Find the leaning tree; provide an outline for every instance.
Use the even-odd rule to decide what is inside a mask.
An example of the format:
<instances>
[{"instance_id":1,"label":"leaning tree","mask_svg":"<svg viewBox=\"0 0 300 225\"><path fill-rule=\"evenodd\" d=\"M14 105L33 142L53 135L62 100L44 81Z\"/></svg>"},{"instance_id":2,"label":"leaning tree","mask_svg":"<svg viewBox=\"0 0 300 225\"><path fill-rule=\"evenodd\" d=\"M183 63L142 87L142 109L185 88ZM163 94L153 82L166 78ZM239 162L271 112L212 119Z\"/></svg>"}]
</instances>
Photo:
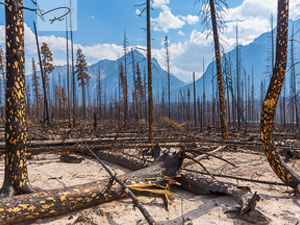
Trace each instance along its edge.
<instances>
[{"instance_id":1,"label":"leaning tree","mask_svg":"<svg viewBox=\"0 0 300 225\"><path fill-rule=\"evenodd\" d=\"M220 51L219 35L220 27L221 29L223 25L223 21L222 18L220 14L216 9L217 8L223 9L222 5L226 7L226 1L224 0L198 0L195 2L200 2L202 6L202 12L204 16L204 20L203 21L207 27L209 27L209 23L211 19L212 25L213 36L214 42L215 54L217 70L217 74L219 90L220 114L221 123L222 131L222 135L224 139L228 139L227 117L226 116L225 94L224 87L224 82L222 70L222 67Z\"/></svg>"},{"instance_id":2,"label":"leaning tree","mask_svg":"<svg viewBox=\"0 0 300 225\"><path fill-rule=\"evenodd\" d=\"M300 191L300 177L291 170L282 160L279 155L277 151L273 140L274 118L275 116L277 103L281 92L284 81L286 71L287 55L288 34L289 0L278 0L277 32L276 51L276 58L275 65L268 90L264 102L262 112L260 125L261 133L261 139L265 154L272 168L279 178L285 183L294 189L298 195Z\"/></svg>"}]
</instances>

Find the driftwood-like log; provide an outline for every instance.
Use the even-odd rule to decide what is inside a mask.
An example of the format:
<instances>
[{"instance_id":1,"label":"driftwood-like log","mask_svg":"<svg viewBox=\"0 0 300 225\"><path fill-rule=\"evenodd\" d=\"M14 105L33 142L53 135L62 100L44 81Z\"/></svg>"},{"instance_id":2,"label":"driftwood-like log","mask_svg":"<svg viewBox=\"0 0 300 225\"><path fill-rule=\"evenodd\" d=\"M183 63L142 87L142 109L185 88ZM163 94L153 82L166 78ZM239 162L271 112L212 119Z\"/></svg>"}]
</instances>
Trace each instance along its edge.
<instances>
[{"instance_id":1,"label":"driftwood-like log","mask_svg":"<svg viewBox=\"0 0 300 225\"><path fill-rule=\"evenodd\" d=\"M72 211L111 201L124 195L124 191L121 185L115 183L110 180L100 181L87 184L70 187L63 189L54 190L36 193L17 196L10 198L2 198L0 204L0 224L11 224L28 221L34 219L60 215ZM165 154L161 157L151 166L120 177L119 177L130 189L144 191L144 187L148 188L147 182L151 182L151 186L161 185L170 182L171 178L176 176L185 155L181 152L170 156Z\"/></svg>"},{"instance_id":2,"label":"driftwood-like log","mask_svg":"<svg viewBox=\"0 0 300 225\"><path fill-rule=\"evenodd\" d=\"M236 217L253 223L260 224L268 224L271 220L260 212L252 207L249 207L249 202L252 206L254 202L260 200L254 196L253 198L249 199L243 191L243 190L238 188L236 185L229 183L218 181L214 179L201 177L201 176L194 173L182 172L174 179L180 183L182 188L188 191L192 192L196 194L209 194L214 193L225 194L233 197L240 206L233 209L229 212L236 212ZM121 153L109 152L104 153L99 150L96 154L106 160L128 168L134 170L135 168L139 168L149 164L149 163L135 157L126 155L122 155Z\"/></svg>"}]
</instances>

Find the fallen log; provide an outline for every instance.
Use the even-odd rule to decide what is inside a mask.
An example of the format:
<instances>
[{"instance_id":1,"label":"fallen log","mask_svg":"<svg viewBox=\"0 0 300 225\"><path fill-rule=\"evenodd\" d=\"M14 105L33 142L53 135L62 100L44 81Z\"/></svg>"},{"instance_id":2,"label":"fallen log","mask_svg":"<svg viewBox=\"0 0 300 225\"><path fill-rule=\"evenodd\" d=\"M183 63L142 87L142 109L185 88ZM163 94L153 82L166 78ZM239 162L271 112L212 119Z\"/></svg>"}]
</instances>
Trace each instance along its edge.
<instances>
[{"instance_id":1,"label":"fallen log","mask_svg":"<svg viewBox=\"0 0 300 225\"><path fill-rule=\"evenodd\" d=\"M260 212L252 207L253 206L249 207L249 203L253 204L253 200L258 201L259 199L253 196L254 200L248 198L245 193L234 184L218 181L214 179L206 178L200 176L194 173L182 172L174 179L182 185L179 186L186 190L196 194L207 194L214 193L225 194L233 197L240 206L235 208L231 212L235 212L237 217L241 219L246 220L252 223L261 224L268 224L272 221ZM144 167L150 163L145 161L136 157L126 155L122 155L121 153L116 154L115 152L106 152L104 155L102 151L97 151L96 153L99 158L103 157L107 161L118 164L133 170L136 168Z\"/></svg>"},{"instance_id":2,"label":"fallen log","mask_svg":"<svg viewBox=\"0 0 300 225\"><path fill-rule=\"evenodd\" d=\"M60 215L72 211L111 201L124 196L124 190L121 185L115 183L110 180L93 182L88 184L74 186L63 189L59 189L17 196L10 198L2 198L0 204L0 224L12 224L29 221L35 219ZM134 190L150 191L149 186L154 187L168 184L177 174L182 162L184 155L180 152L170 156L165 154L161 157L151 166L128 174L118 178L121 180L130 188ZM162 190L157 193L167 194L170 192ZM151 181L151 186L146 183Z\"/></svg>"}]
</instances>

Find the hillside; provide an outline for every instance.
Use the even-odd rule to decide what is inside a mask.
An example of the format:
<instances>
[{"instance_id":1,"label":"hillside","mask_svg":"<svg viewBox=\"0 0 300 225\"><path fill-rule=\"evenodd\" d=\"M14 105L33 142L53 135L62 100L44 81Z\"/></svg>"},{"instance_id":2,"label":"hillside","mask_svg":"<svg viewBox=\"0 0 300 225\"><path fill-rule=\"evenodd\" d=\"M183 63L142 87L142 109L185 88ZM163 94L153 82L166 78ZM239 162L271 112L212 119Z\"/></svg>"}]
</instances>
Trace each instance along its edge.
<instances>
[{"instance_id":1,"label":"hillside","mask_svg":"<svg viewBox=\"0 0 300 225\"><path fill-rule=\"evenodd\" d=\"M92 65L88 66L88 72L91 77L89 88L89 93L91 97L91 101L93 102L97 85L97 81L98 67L101 71L101 79L103 92L102 93L106 92L106 96L110 99L115 97L118 92L119 74L119 66L122 61L124 66L124 56L116 60L102 60ZM153 68L152 72L153 76L153 96L161 95L163 89L167 84L167 72L162 69L159 64L155 58L153 58L152 61ZM54 84L58 83L59 75L60 73L61 80L63 85L66 85L67 70L67 66L56 66L54 70L50 76L50 85L51 88L54 81ZM128 92L130 98L133 88L133 80L132 57L132 53L131 51L127 53L127 70ZM142 78L144 77L144 71L147 67L147 61L143 54L136 50L133 51L135 63L139 62ZM184 86L185 82L179 79L175 76L171 74L171 89L173 90L178 89ZM32 75L27 75L26 80L27 84L31 85L31 81ZM79 102L81 102L81 90L78 93L79 98ZM78 89L78 83L77 86Z\"/></svg>"},{"instance_id":2,"label":"hillside","mask_svg":"<svg viewBox=\"0 0 300 225\"><path fill-rule=\"evenodd\" d=\"M260 92L261 82L266 83L265 92L269 83L269 77L271 73L271 63L270 59L271 51L271 32L268 32L261 35L257 38L251 43L245 46L239 45L239 53L241 56L241 62L242 80L244 80L244 71L249 75L251 80L252 72L252 67L253 69L254 86L255 90L254 92L256 100L260 98ZM216 75L216 67L215 62L209 64L203 76L196 81L197 92L197 96L202 96L203 86L203 78L205 81L205 87L206 97L211 100L212 94L212 74ZM227 59L231 59L231 69L234 83L236 79L236 47L233 50L225 54ZM290 20L289 38L292 34L292 27L294 27L295 32L300 29L300 20L294 21ZM291 72L287 71L285 82L286 82L286 89L288 90L290 86L290 76ZM186 95L188 88L193 89L193 85L189 84L179 89ZM298 43L296 43L294 52L295 56L295 62L300 61L300 56L297 52ZM289 44L288 63L287 68L291 67L290 66L290 42ZM217 76L214 79L214 86L216 91L217 85ZM276 38L276 28L273 30L274 34L274 38ZM299 40L299 33L294 37ZM298 64L296 67L296 72L300 68ZM276 44L276 40L274 40L274 44ZM224 64L224 56L222 61ZM178 89L175 93L179 93ZM237 86L234 86L235 91Z\"/></svg>"}]
</instances>

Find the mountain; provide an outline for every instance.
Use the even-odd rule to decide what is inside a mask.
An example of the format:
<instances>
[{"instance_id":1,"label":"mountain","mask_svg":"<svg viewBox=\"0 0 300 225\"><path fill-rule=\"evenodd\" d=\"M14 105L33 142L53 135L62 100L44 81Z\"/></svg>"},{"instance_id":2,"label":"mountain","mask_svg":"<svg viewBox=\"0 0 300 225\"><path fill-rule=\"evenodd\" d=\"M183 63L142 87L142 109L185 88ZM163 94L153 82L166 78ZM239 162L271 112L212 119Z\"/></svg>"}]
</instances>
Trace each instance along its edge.
<instances>
[{"instance_id":1,"label":"mountain","mask_svg":"<svg viewBox=\"0 0 300 225\"><path fill-rule=\"evenodd\" d=\"M264 92L265 94L269 84L271 72L271 36L271 32L267 32L262 34L251 43L245 46L238 45L239 53L241 57L241 78L244 82L244 77L245 71L247 74L247 82L248 80L248 75L250 76L250 80L252 83L252 70L253 68L254 92L256 100L260 99L261 91L260 91L262 82L264 85ZM213 75L216 75L216 65L215 61L209 64L203 76L196 81L197 96L201 97L203 92L203 79L204 81L206 99L211 100L212 98L212 79ZM233 82L235 85L233 88L236 90L236 47L233 50L225 54L226 58L231 60L231 70L233 78ZM291 84L290 79L291 70L288 71L288 69L291 65L290 59L291 45L289 41L288 50L288 56L287 71L285 80L286 90L289 95L289 88ZM292 28L293 26L296 33L300 28L300 20L294 21L290 20L289 31L289 40L291 39L292 33ZM186 97L188 89L193 90L193 84L189 84L175 91L175 93L181 91ZM294 52L295 58L295 62L300 61L300 55L297 53L299 44L297 42L294 44L295 48ZM214 76L214 90L218 89L217 82L217 78L218 77ZM274 45L276 45L276 27L273 31L274 37ZM300 67L299 63L296 67L296 74ZM294 37L297 41L299 38L299 33ZM224 63L224 55L222 58L222 63ZM227 84L224 82L225 88ZM178 95L174 97L178 97Z\"/></svg>"},{"instance_id":2,"label":"mountain","mask_svg":"<svg viewBox=\"0 0 300 225\"><path fill-rule=\"evenodd\" d=\"M124 64L125 55L117 60L102 60L92 65L88 66L88 73L91 77L88 90L91 97L92 103L95 99L97 86L97 80L98 68L100 68L101 74L102 89L103 97L105 92L108 99L114 98L117 95L119 86L119 66L121 62ZM127 62L127 78L128 86L129 102L131 98L130 97L134 86L133 83L133 76L132 59L134 58L135 63L139 63L142 79L144 75L144 69L146 72L147 66L147 61L144 55L137 50L131 51L126 54ZM166 87L167 83L167 72L162 69L156 59L152 57L152 69L153 91L153 96L161 96L162 90ZM50 76L50 87L51 87L59 82L59 74L63 85L66 86L67 66L56 66L54 70ZM171 74L171 90L177 90L185 85L186 83L175 76ZM26 84L31 85L32 81L32 75L28 75L26 78ZM77 86L78 98L79 104L81 101L81 88ZM146 77L147 80L147 74Z\"/></svg>"}]
</instances>

